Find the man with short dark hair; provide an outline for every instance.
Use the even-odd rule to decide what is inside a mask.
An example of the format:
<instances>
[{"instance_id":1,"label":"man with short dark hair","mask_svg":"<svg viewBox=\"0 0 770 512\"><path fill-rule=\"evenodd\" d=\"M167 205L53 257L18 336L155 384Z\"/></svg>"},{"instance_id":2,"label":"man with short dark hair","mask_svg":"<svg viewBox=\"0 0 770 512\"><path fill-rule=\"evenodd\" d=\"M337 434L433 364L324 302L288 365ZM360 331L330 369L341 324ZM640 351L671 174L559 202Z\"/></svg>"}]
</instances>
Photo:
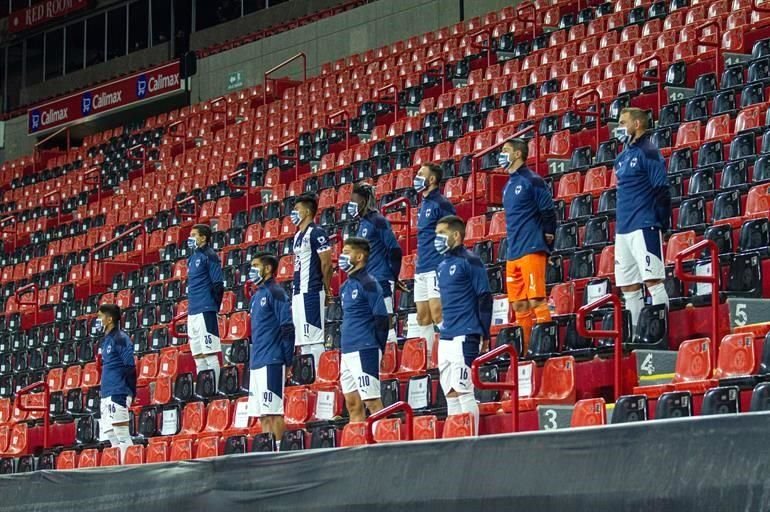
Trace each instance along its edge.
<instances>
[{"instance_id":1,"label":"man with short dark hair","mask_svg":"<svg viewBox=\"0 0 770 512\"><path fill-rule=\"evenodd\" d=\"M442 309L436 270L441 260L440 255L435 251L434 244L437 223L439 219L456 213L454 206L440 192L439 188L443 175L441 167L431 163L422 166L414 179L414 188L423 198L418 215L417 232L418 245L414 284L414 299L417 311L417 321L421 330L421 337L426 338L429 355L431 353L437 325L442 322Z\"/></svg>"},{"instance_id":2,"label":"man with short dark hair","mask_svg":"<svg viewBox=\"0 0 770 512\"><path fill-rule=\"evenodd\" d=\"M367 273L377 280L382 288L386 307L392 316L394 309L394 287L399 278L402 256L402 250L393 232L390 222L377 210L377 206L374 189L368 184L356 184L353 189L348 207L348 213L359 222L357 232L357 236L365 239L369 242L370 250L366 269ZM388 342L397 342L395 329L391 327L388 336Z\"/></svg>"},{"instance_id":3,"label":"man with short dark hair","mask_svg":"<svg viewBox=\"0 0 770 512\"><path fill-rule=\"evenodd\" d=\"M291 366L294 350L295 336L290 301L284 289L274 281L274 276L278 266L278 259L270 253L261 253L254 258L248 279L258 287L250 302L251 338L250 369L250 380L248 406L248 416L259 417L263 432L272 432L278 444L285 430L283 397L286 366Z\"/></svg>"},{"instance_id":4,"label":"man with short dark hair","mask_svg":"<svg viewBox=\"0 0 770 512\"><path fill-rule=\"evenodd\" d=\"M120 329L121 309L115 304L101 304L98 309L97 318L94 325L95 331L105 334L100 343L97 364L101 366L100 408L100 416L101 440L108 439L112 446L120 448L121 457L125 457L126 449L133 444L129 429L129 409L136 394L136 371L133 344L128 336Z\"/></svg>"},{"instance_id":5,"label":"man with short dark hair","mask_svg":"<svg viewBox=\"0 0 770 512\"><path fill-rule=\"evenodd\" d=\"M341 328L341 349L340 380L351 422L364 422L366 417L366 408L372 414L382 409L379 374L381 356L386 344L389 324L389 317L383 298L383 292L378 282L366 272L367 260L370 252L368 240L356 237L349 237L345 242L338 263L340 269L348 274L348 278L342 285L340 293L343 316Z\"/></svg>"},{"instance_id":6,"label":"man with short dark hair","mask_svg":"<svg viewBox=\"0 0 770 512\"><path fill-rule=\"evenodd\" d=\"M622 109L615 135L624 146L623 152L616 159L614 167L617 178L617 200L615 258L615 272L616 284L621 288L626 307L630 312L634 329L646 300L641 286L644 284L651 297L652 305L663 304L668 305L669 299L664 285L665 271L662 248L663 242L663 233L669 229L671 216L671 197L665 162L659 150L651 141L648 132L648 117L646 112L637 108Z\"/></svg>"},{"instance_id":7,"label":"man with short dark hair","mask_svg":"<svg viewBox=\"0 0 770 512\"><path fill-rule=\"evenodd\" d=\"M548 257L555 236L556 218L553 198L543 179L527 167L528 151L528 142L520 139L512 139L504 144L499 155L499 165L509 173L509 179L503 191L503 204L506 218L507 246L506 281L508 298L513 307L517 324L522 327L524 338L524 353L527 352L533 324L552 321L546 299L546 269Z\"/></svg>"},{"instance_id":8,"label":"man with short dark hair","mask_svg":"<svg viewBox=\"0 0 770 512\"><path fill-rule=\"evenodd\" d=\"M296 199L294 208L291 213L291 220L298 228L294 238L293 250L295 255L294 268L292 311L294 318L296 345L300 347L302 354L312 354L315 368L318 369L320 357L324 350L324 322L326 298L331 295L330 288L332 271L331 252L327 232L314 222L318 204L315 195L303 194Z\"/></svg>"},{"instance_id":9,"label":"man with short dark hair","mask_svg":"<svg viewBox=\"0 0 770 512\"><path fill-rule=\"evenodd\" d=\"M212 231L210 226L203 224L197 224L192 227L188 241L188 247L193 251L187 260L188 272L188 335L190 348L198 373L210 369L214 371L215 387L219 384L221 344L217 316L224 293L224 279L220 258L210 246Z\"/></svg>"},{"instance_id":10,"label":"man with short dark hair","mask_svg":"<svg viewBox=\"0 0 770 512\"><path fill-rule=\"evenodd\" d=\"M475 398L470 371L473 360L478 357L483 341L488 347L492 314L492 296L485 267L479 258L464 246L465 222L457 216L447 216L439 220L436 229L435 250L443 259L437 269L443 313L438 351L438 366L441 386L447 398L447 415L471 413L475 421L475 432L478 433L479 410Z\"/></svg>"}]
</instances>

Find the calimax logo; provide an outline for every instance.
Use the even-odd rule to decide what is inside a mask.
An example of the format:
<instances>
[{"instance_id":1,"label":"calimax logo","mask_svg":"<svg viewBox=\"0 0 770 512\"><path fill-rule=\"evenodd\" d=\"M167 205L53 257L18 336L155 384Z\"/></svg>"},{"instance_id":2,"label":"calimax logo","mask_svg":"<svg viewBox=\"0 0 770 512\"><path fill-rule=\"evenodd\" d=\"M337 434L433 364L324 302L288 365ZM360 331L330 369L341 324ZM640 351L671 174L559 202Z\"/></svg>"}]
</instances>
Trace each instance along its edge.
<instances>
[{"instance_id":1,"label":"calimax logo","mask_svg":"<svg viewBox=\"0 0 770 512\"><path fill-rule=\"evenodd\" d=\"M41 128L57 122L66 121L69 117L69 107L65 107L60 109L49 109L42 112L35 111L32 113L31 126L32 131L35 131Z\"/></svg>"}]
</instances>

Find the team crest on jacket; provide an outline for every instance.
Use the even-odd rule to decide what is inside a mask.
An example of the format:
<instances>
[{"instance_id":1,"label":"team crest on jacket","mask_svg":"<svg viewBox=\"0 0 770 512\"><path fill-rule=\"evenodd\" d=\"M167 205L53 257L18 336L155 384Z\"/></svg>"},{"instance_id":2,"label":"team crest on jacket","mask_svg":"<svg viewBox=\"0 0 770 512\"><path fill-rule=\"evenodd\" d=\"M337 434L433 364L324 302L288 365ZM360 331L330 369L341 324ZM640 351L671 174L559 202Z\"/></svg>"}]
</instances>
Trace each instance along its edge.
<instances>
[{"instance_id":1,"label":"team crest on jacket","mask_svg":"<svg viewBox=\"0 0 770 512\"><path fill-rule=\"evenodd\" d=\"M522 187L521 185L517 185L515 189L515 194L518 195L521 193Z\"/></svg>"},{"instance_id":2,"label":"team crest on jacket","mask_svg":"<svg viewBox=\"0 0 770 512\"><path fill-rule=\"evenodd\" d=\"M107 354L111 353L112 347L111 343L110 345L109 343L106 348L106 352Z\"/></svg>"},{"instance_id":3,"label":"team crest on jacket","mask_svg":"<svg viewBox=\"0 0 770 512\"><path fill-rule=\"evenodd\" d=\"M199 267L201 262L201 260L200 259L196 259L195 264L196 267Z\"/></svg>"},{"instance_id":4,"label":"team crest on jacket","mask_svg":"<svg viewBox=\"0 0 770 512\"><path fill-rule=\"evenodd\" d=\"M638 162L638 161L637 157L633 157L630 161L629 165L630 165L631 168L637 167L636 166Z\"/></svg>"},{"instance_id":5,"label":"team crest on jacket","mask_svg":"<svg viewBox=\"0 0 770 512\"><path fill-rule=\"evenodd\" d=\"M260 305L263 307L267 306L266 305L266 297L262 297L260 301Z\"/></svg>"},{"instance_id":6,"label":"team crest on jacket","mask_svg":"<svg viewBox=\"0 0 770 512\"><path fill-rule=\"evenodd\" d=\"M362 237L366 237L368 232L368 230L369 229L366 228L362 229L361 235Z\"/></svg>"},{"instance_id":7,"label":"team crest on jacket","mask_svg":"<svg viewBox=\"0 0 770 512\"><path fill-rule=\"evenodd\" d=\"M358 294L358 290L353 290L351 293L351 297L354 301L357 298Z\"/></svg>"},{"instance_id":8,"label":"team crest on jacket","mask_svg":"<svg viewBox=\"0 0 770 512\"><path fill-rule=\"evenodd\" d=\"M456 271L456 265L452 264L454 265L451 265L449 270L450 276L454 275Z\"/></svg>"},{"instance_id":9,"label":"team crest on jacket","mask_svg":"<svg viewBox=\"0 0 770 512\"><path fill-rule=\"evenodd\" d=\"M431 210L426 210L425 214L427 218L431 216Z\"/></svg>"}]
</instances>

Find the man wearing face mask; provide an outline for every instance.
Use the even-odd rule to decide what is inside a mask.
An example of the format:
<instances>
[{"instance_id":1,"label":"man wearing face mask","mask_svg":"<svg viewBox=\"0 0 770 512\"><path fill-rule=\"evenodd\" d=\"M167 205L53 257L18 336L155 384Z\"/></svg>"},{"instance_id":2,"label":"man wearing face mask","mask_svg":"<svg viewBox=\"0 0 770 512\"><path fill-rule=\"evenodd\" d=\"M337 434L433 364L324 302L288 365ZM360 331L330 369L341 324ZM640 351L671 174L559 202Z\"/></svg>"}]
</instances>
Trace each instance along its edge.
<instances>
[{"instance_id":1,"label":"man wearing face mask","mask_svg":"<svg viewBox=\"0 0 770 512\"><path fill-rule=\"evenodd\" d=\"M443 314L438 351L438 365L441 386L447 401L447 415L471 413L475 420L475 432L478 433L479 408L476 402L470 371L473 360L478 357L482 340L488 346L492 316L492 296L485 266L477 256L464 247L465 224L461 218L456 216L448 216L439 220L436 228L435 251L444 257L437 269Z\"/></svg>"},{"instance_id":2,"label":"man wearing face mask","mask_svg":"<svg viewBox=\"0 0 770 512\"><path fill-rule=\"evenodd\" d=\"M248 416L259 417L263 431L273 433L279 446L285 429L283 398L285 375L285 368L292 364L294 350L295 336L290 302L285 290L274 281L274 273L278 267L278 259L270 253L263 253L254 258L249 274L249 280L259 287L250 300L251 338L250 365L250 380L248 406Z\"/></svg>"},{"instance_id":3,"label":"man wearing face mask","mask_svg":"<svg viewBox=\"0 0 770 512\"><path fill-rule=\"evenodd\" d=\"M348 212L351 217L359 221L357 233L358 237L366 239L370 246L370 252L366 268L367 273L377 280L382 288L387 310L392 316L394 309L394 287L400 274L402 255L402 250L396 239L389 221L377 211L374 190L370 185L358 184L353 189L348 207ZM388 342L397 342L395 329L391 327L388 334Z\"/></svg>"},{"instance_id":4,"label":"man wearing face mask","mask_svg":"<svg viewBox=\"0 0 770 512\"><path fill-rule=\"evenodd\" d=\"M317 209L317 201L314 195L302 195L297 198L291 214L291 220L298 228L294 238L294 272L292 309L294 318L296 345L300 347L302 354L312 354L316 370L318 368L320 357L324 350L324 321L326 297L330 295L330 287L332 271L331 254L327 233L314 222Z\"/></svg>"},{"instance_id":5,"label":"man wearing face mask","mask_svg":"<svg viewBox=\"0 0 770 512\"><path fill-rule=\"evenodd\" d=\"M348 278L343 284L340 290L341 303L343 316L341 328L341 349L340 380L351 422L363 422L366 418L366 408L372 414L382 409L379 374L381 356L386 344L389 325L389 316L384 302L382 289L379 284L366 270L368 257L370 253L368 240L356 237L349 237L345 242L338 264L340 269L348 274Z\"/></svg>"},{"instance_id":6,"label":"man wearing face mask","mask_svg":"<svg viewBox=\"0 0 770 512\"><path fill-rule=\"evenodd\" d=\"M429 358L432 350L435 331L435 326L440 325L442 318L441 303L436 269L442 258L436 251L434 247L437 221L446 216L456 214L455 208L446 198L441 195L439 188L443 173L440 166L433 164L426 164L421 167L414 180L414 188L423 197L418 216L417 235L418 245L414 284L414 296L417 312L417 321L422 332L421 337L425 338L427 342Z\"/></svg>"},{"instance_id":7,"label":"man wearing face mask","mask_svg":"<svg viewBox=\"0 0 770 512\"><path fill-rule=\"evenodd\" d=\"M503 191L503 204L506 218L507 244L506 280L508 299L513 307L517 324L522 327L524 338L524 354L528 349L533 324L550 322L551 318L546 299L546 267L556 228L556 215L552 196L543 179L527 167L528 143L521 139L513 139L503 144L499 158L499 165L509 173L509 179Z\"/></svg>"},{"instance_id":8,"label":"man wearing face mask","mask_svg":"<svg viewBox=\"0 0 770 512\"><path fill-rule=\"evenodd\" d=\"M631 312L632 322L635 329L645 300L642 288L642 282L650 294L653 305L662 304L668 305L668 296L664 286L665 272L662 248L663 232L669 229L671 216L671 196L664 160L658 148L653 145L647 132L647 113L639 108L622 109L615 135L624 146L624 150L616 159L614 167L617 178L617 198L615 260L615 273L616 283L623 293L626 308Z\"/></svg>"},{"instance_id":9,"label":"man wearing face mask","mask_svg":"<svg viewBox=\"0 0 770 512\"><path fill-rule=\"evenodd\" d=\"M121 456L124 457L128 447L133 444L129 430L129 409L136 394L136 371L133 344L128 336L120 328L121 310L116 304L103 304L99 306L94 330L104 332L104 336L100 343L97 363L101 365L100 413L101 440L109 440L112 446L120 448Z\"/></svg>"},{"instance_id":10,"label":"man wearing face mask","mask_svg":"<svg viewBox=\"0 0 770 512\"><path fill-rule=\"evenodd\" d=\"M224 278L220 258L210 246L212 231L210 225L198 224L192 227L188 241L188 246L193 251L187 260L188 274L188 335L190 348L198 373L209 369L214 371L215 387L219 385L221 347L217 316L224 293Z\"/></svg>"}]
</instances>

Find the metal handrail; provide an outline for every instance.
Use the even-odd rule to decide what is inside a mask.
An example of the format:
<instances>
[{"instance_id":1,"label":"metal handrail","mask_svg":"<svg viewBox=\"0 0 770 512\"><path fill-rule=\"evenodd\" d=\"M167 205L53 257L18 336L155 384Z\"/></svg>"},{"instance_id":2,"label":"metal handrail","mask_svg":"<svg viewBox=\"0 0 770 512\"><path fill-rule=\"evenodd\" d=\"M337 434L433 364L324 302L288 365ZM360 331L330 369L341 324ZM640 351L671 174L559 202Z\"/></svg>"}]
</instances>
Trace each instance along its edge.
<instances>
[{"instance_id":1,"label":"metal handrail","mask_svg":"<svg viewBox=\"0 0 770 512\"><path fill-rule=\"evenodd\" d=\"M188 317L188 313L187 312L181 313L172 318L169 328L169 335L175 338L187 338L189 334L185 333L179 333L177 330L177 324Z\"/></svg>"},{"instance_id":2,"label":"metal handrail","mask_svg":"<svg viewBox=\"0 0 770 512\"><path fill-rule=\"evenodd\" d=\"M512 432L519 432L519 386L518 363L518 355L515 348L512 344L504 344L476 358L471 365L471 373L472 381L476 389L483 390L511 390ZM509 378L504 382L488 382L482 381L480 372L481 366L505 354L510 355Z\"/></svg>"},{"instance_id":3,"label":"metal handrail","mask_svg":"<svg viewBox=\"0 0 770 512\"><path fill-rule=\"evenodd\" d=\"M101 215L101 201L102 197L101 176L101 167L92 167L84 173L82 181L84 185L94 185L96 189L97 195L97 209Z\"/></svg>"},{"instance_id":4,"label":"metal handrail","mask_svg":"<svg viewBox=\"0 0 770 512\"><path fill-rule=\"evenodd\" d=\"M68 154L71 148L70 126L65 126L45 137L41 140L35 143L33 151L33 172L37 172L37 165L39 157L40 150L40 146L47 142L58 135L65 131L66 131L66 144L67 152Z\"/></svg>"},{"instance_id":5,"label":"metal handrail","mask_svg":"<svg viewBox=\"0 0 770 512\"><path fill-rule=\"evenodd\" d=\"M601 141L600 136L601 114L601 97L597 89L593 87L593 89L583 91L573 96L572 101L573 112L580 117L595 117L595 122L596 150L597 152ZM579 109L577 104L580 99L594 96L595 114L586 109Z\"/></svg>"},{"instance_id":6,"label":"metal handrail","mask_svg":"<svg viewBox=\"0 0 770 512\"><path fill-rule=\"evenodd\" d=\"M30 283L16 290L14 295L18 307L25 306L33 306L33 317L35 326L38 325L39 301L39 289L36 283ZM31 292L34 297L32 301L26 301L22 299L22 296L26 295Z\"/></svg>"},{"instance_id":7,"label":"metal handrail","mask_svg":"<svg viewBox=\"0 0 770 512\"><path fill-rule=\"evenodd\" d=\"M93 295L93 288L95 272L93 266L94 261L103 261L94 259L94 254L113 243L123 239L140 231L143 233L144 238L140 255L140 262L143 267L145 263L145 252L147 245L147 230L143 223L140 223L117 236L92 248L89 253L88 265L89 271L89 295Z\"/></svg>"},{"instance_id":8,"label":"metal handrail","mask_svg":"<svg viewBox=\"0 0 770 512\"><path fill-rule=\"evenodd\" d=\"M295 162L295 172L294 181L297 181L299 176L299 142L296 137L287 140L279 144L278 149L279 151L279 160L287 160ZM280 154L283 149L290 145L294 145L295 151L295 156L283 156Z\"/></svg>"},{"instance_id":9,"label":"metal handrail","mask_svg":"<svg viewBox=\"0 0 770 512\"><path fill-rule=\"evenodd\" d=\"M586 338L614 338L614 383L615 401L623 394L621 374L623 333L622 308L621 302L618 296L611 294L607 294L578 309L576 320L577 324L577 330L579 335ZM614 319L613 317L614 327L612 330L595 330L586 328L586 318L588 314L609 303L613 304Z\"/></svg>"},{"instance_id":10,"label":"metal handrail","mask_svg":"<svg viewBox=\"0 0 770 512\"><path fill-rule=\"evenodd\" d=\"M483 50L487 50L487 67L492 66L492 57L493 53L492 42L493 39L491 30L487 28L484 28L470 35L472 39L471 47ZM479 43L475 42L475 39L481 35L485 35L487 39ZM486 47L484 44L481 43L486 43Z\"/></svg>"},{"instance_id":11,"label":"metal handrail","mask_svg":"<svg viewBox=\"0 0 770 512\"><path fill-rule=\"evenodd\" d=\"M383 419L397 412L404 412L406 416L405 421L406 440L413 440L413 423L414 413L412 408L407 402L399 401L369 416L366 420L366 439L368 444L375 444L373 428L376 421Z\"/></svg>"},{"instance_id":12,"label":"metal handrail","mask_svg":"<svg viewBox=\"0 0 770 512\"><path fill-rule=\"evenodd\" d=\"M537 27L537 9L533 2L528 4L520 7L516 10L516 19L526 24L532 23L532 35L533 41L536 37ZM526 11L529 11L530 9L532 12L532 18L525 18L521 15Z\"/></svg>"},{"instance_id":13,"label":"metal handrail","mask_svg":"<svg viewBox=\"0 0 770 512\"><path fill-rule=\"evenodd\" d=\"M719 346L719 292L720 270L719 251L715 242L711 240L705 239L692 246L676 254L675 259L675 276L682 282L702 283L711 284L712 333L711 335L712 343L711 359L712 368L716 368ZM708 248L711 260L711 274L707 276L701 276L685 272L684 267L684 260L689 256L701 252L704 248Z\"/></svg>"},{"instance_id":14,"label":"metal handrail","mask_svg":"<svg viewBox=\"0 0 770 512\"><path fill-rule=\"evenodd\" d=\"M235 190L241 190L245 192L245 197L246 211L249 212L250 210L250 198L249 196L251 187L248 173L248 169L244 168L233 172L228 175L228 185L230 189ZM234 183L234 179L244 176L245 177L246 185L239 185Z\"/></svg>"},{"instance_id":15,"label":"metal handrail","mask_svg":"<svg viewBox=\"0 0 770 512\"><path fill-rule=\"evenodd\" d=\"M409 201L406 197L400 197L386 204L382 208L383 212L391 208L401 205L405 206L406 219L405 221L395 220L390 220L390 224L402 225L406 224L406 232L405 253L410 254L411 219L411 205Z\"/></svg>"},{"instance_id":16,"label":"metal handrail","mask_svg":"<svg viewBox=\"0 0 770 512\"><path fill-rule=\"evenodd\" d=\"M299 53L266 71L263 76L263 104L267 105L267 98L268 80L274 80L268 76L294 61L300 58L303 60L303 82L307 80L307 55L303 52L299 52Z\"/></svg>"},{"instance_id":17,"label":"metal handrail","mask_svg":"<svg viewBox=\"0 0 770 512\"><path fill-rule=\"evenodd\" d=\"M696 27L696 31L697 41L699 45L715 49L715 76L721 81L720 67L721 59L721 38L722 32L720 24L717 21L713 20L712 21L708 21ZM704 33L705 29L713 26L716 30L715 42L708 41L704 40Z\"/></svg>"},{"instance_id":18,"label":"metal handrail","mask_svg":"<svg viewBox=\"0 0 770 512\"><path fill-rule=\"evenodd\" d=\"M378 102L389 104L393 103L392 104L394 108L394 121L398 121L398 86L392 82L377 89L376 91ZM393 96L393 100L384 100L380 98L380 93L385 92L391 92L392 90Z\"/></svg>"},{"instance_id":19,"label":"metal handrail","mask_svg":"<svg viewBox=\"0 0 770 512\"><path fill-rule=\"evenodd\" d=\"M636 68L636 75L643 81L647 81L657 83L657 112L660 112L663 104L663 84L665 80L662 67L663 62L660 56L656 52L654 54L639 61ZM644 77L644 71L647 70L642 68L642 65L656 61L657 64L655 77Z\"/></svg>"},{"instance_id":20,"label":"metal handrail","mask_svg":"<svg viewBox=\"0 0 770 512\"><path fill-rule=\"evenodd\" d=\"M345 123L345 150L349 149L350 121L350 116L347 110L343 109L335 112L327 116L327 125L334 126L332 121L338 117L342 117L342 121L340 121Z\"/></svg>"},{"instance_id":21,"label":"metal handrail","mask_svg":"<svg viewBox=\"0 0 770 512\"><path fill-rule=\"evenodd\" d=\"M446 64L445 60L443 56L438 56L431 59L426 62L426 67L430 66L434 63L437 63L441 65L440 70L439 68L441 83L441 93L444 94L446 87Z\"/></svg>"},{"instance_id":22,"label":"metal handrail","mask_svg":"<svg viewBox=\"0 0 770 512\"><path fill-rule=\"evenodd\" d=\"M128 157L130 161L142 161L142 178L144 178L146 173L147 155L146 147L141 144L138 144L128 149ZM133 152L140 149L142 156L141 158L135 157Z\"/></svg>"},{"instance_id":23,"label":"metal handrail","mask_svg":"<svg viewBox=\"0 0 770 512\"><path fill-rule=\"evenodd\" d=\"M16 393L16 406L21 410L29 412L43 412L43 421L44 425L43 440L43 448L46 449L49 447L49 438L50 420L49 416L50 410L50 396L48 383L45 381L39 381L23 388ZM43 406L31 406L24 404L22 397L30 394L39 387L43 387Z\"/></svg>"},{"instance_id":24,"label":"metal handrail","mask_svg":"<svg viewBox=\"0 0 770 512\"><path fill-rule=\"evenodd\" d=\"M175 207L175 214L181 218L179 219L183 221L186 219L197 220L199 213L199 209L198 202L195 196L192 195L187 197L176 202ZM180 212L180 207L185 205L189 203L193 203L194 207L193 213Z\"/></svg>"}]
</instances>

